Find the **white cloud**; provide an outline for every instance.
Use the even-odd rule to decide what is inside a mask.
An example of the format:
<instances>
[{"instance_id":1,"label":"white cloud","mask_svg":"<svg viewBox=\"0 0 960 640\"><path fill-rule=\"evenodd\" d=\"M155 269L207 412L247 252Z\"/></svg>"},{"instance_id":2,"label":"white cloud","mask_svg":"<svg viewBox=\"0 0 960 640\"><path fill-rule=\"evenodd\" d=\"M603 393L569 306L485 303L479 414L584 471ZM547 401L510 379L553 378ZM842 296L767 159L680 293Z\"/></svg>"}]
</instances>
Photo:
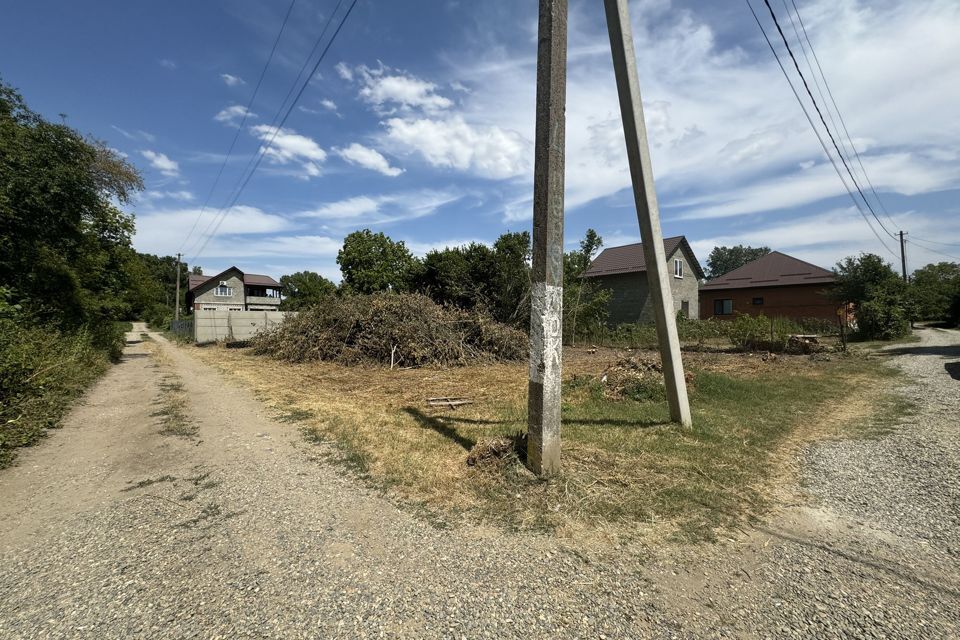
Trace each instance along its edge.
<instances>
[{"instance_id":1,"label":"white cloud","mask_svg":"<svg viewBox=\"0 0 960 640\"><path fill-rule=\"evenodd\" d=\"M300 163L302 171L297 175L306 179L319 176L321 172L320 165L326 160L327 154L313 139L297 133L291 129L274 127L267 125L258 125L250 128L253 135L269 145L264 154L272 163L281 165L293 163Z\"/></svg>"},{"instance_id":2,"label":"white cloud","mask_svg":"<svg viewBox=\"0 0 960 640\"><path fill-rule=\"evenodd\" d=\"M245 119L256 118L258 115L241 105L231 105L218 112L213 118L217 121L232 126L239 126L240 122Z\"/></svg>"},{"instance_id":3,"label":"white cloud","mask_svg":"<svg viewBox=\"0 0 960 640\"><path fill-rule=\"evenodd\" d=\"M348 147L336 149L336 153L348 162L380 173L387 176L394 177L399 176L404 170L390 165L389 162L380 152L357 143L352 143Z\"/></svg>"},{"instance_id":4,"label":"white cloud","mask_svg":"<svg viewBox=\"0 0 960 640\"><path fill-rule=\"evenodd\" d=\"M177 69L177 64L174 60L164 58L159 60L158 63L164 68L169 70L173 70Z\"/></svg>"},{"instance_id":5,"label":"white cloud","mask_svg":"<svg viewBox=\"0 0 960 640\"><path fill-rule=\"evenodd\" d=\"M241 77L226 73L221 73L220 77L226 85L231 87L238 86L246 84L246 83Z\"/></svg>"},{"instance_id":6,"label":"white cloud","mask_svg":"<svg viewBox=\"0 0 960 640\"><path fill-rule=\"evenodd\" d=\"M179 167L178 163L162 153L150 150L141 150L140 152L143 157L147 159L152 167L157 170L163 175L169 177L179 177Z\"/></svg>"},{"instance_id":7,"label":"white cloud","mask_svg":"<svg viewBox=\"0 0 960 640\"><path fill-rule=\"evenodd\" d=\"M115 125L111 125L112 130L113 129L129 140L152 142L156 141L156 137L150 133L142 130L138 130L131 132L121 128Z\"/></svg>"},{"instance_id":8,"label":"white cloud","mask_svg":"<svg viewBox=\"0 0 960 640\"><path fill-rule=\"evenodd\" d=\"M346 63L342 61L335 65L335 69L341 78L348 81L352 81L354 76L352 71Z\"/></svg>"},{"instance_id":9,"label":"white cloud","mask_svg":"<svg viewBox=\"0 0 960 640\"><path fill-rule=\"evenodd\" d=\"M362 65L356 68L361 84L359 95L361 99L372 105L381 113L387 114L394 113L397 108L407 111L417 108L431 114L453 107L453 101L436 93L437 85L405 73L395 72L387 67L372 68Z\"/></svg>"},{"instance_id":10,"label":"white cloud","mask_svg":"<svg viewBox=\"0 0 960 640\"><path fill-rule=\"evenodd\" d=\"M364 195L327 203L315 209L300 213L299 217L313 218L327 220L331 225L347 226L383 224L420 218L434 214L442 207L460 199L461 194L451 191L424 190L384 194L374 196Z\"/></svg>"},{"instance_id":11,"label":"white cloud","mask_svg":"<svg viewBox=\"0 0 960 640\"><path fill-rule=\"evenodd\" d=\"M139 212L136 219L136 230L133 242L138 251L164 255L173 255L184 242L186 232L193 227L202 210L198 207L188 208L156 209ZM248 206L237 206L232 209L211 239L203 256L213 256L219 246L226 255L242 256L261 240L252 243L249 238L224 244L217 244L224 236L242 236L288 232L293 226L290 221L282 216L267 213L257 208ZM194 242L202 237L211 221L221 211L213 209L206 209L195 228L195 235L187 241L187 249L196 250L203 241ZM225 253L232 249L233 254Z\"/></svg>"},{"instance_id":12,"label":"white cloud","mask_svg":"<svg viewBox=\"0 0 960 640\"><path fill-rule=\"evenodd\" d=\"M185 190L171 191L149 190L142 193L140 196L141 201L149 204L155 201L168 199L186 202L194 201L195 197L192 192Z\"/></svg>"},{"instance_id":13,"label":"white cloud","mask_svg":"<svg viewBox=\"0 0 960 640\"><path fill-rule=\"evenodd\" d=\"M470 125L460 115L445 119L412 119L392 118L386 121L385 140L399 152L418 153L430 164L436 167L453 169L470 172L480 176L495 179L511 178L522 175L528 171L532 157L532 144L517 132L494 126Z\"/></svg>"},{"instance_id":14,"label":"white cloud","mask_svg":"<svg viewBox=\"0 0 960 640\"><path fill-rule=\"evenodd\" d=\"M319 102L323 107L330 111L337 112L337 106L335 102L329 99L323 99Z\"/></svg>"}]
</instances>

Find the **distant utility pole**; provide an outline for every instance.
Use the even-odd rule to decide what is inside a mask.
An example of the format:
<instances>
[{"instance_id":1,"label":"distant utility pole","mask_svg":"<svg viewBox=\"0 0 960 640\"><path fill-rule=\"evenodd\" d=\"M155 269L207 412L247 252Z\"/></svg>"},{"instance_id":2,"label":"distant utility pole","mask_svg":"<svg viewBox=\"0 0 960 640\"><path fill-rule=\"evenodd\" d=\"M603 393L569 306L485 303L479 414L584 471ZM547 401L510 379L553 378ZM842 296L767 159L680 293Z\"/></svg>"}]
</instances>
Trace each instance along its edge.
<instances>
[{"instance_id":1,"label":"distant utility pole","mask_svg":"<svg viewBox=\"0 0 960 640\"><path fill-rule=\"evenodd\" d=\"M904 232L899 230L900 251L901 255L902 277L905 282L908 280L906 263L905 252L905 247Z\"/></svg>"},{"instance_id":2,"label":"distant utility pole","mask_svg":"<svg viewBox=\"0 0 960 640\"><path fill-rule=\"evenodd\" d=\"M547 476L557 473L560 467L563 263L564 171L567 24L568 0L540 0L539 9L533 214L533 241L528 412L528 464L536 475Z\"/></svg>"},{"instance_id":3,"label":"distant utility pole","mask_svg":"<svg viewBox=\"0 0 960 640\"><path fill-rule=\"evenodd\" d=\"M672 296L663 241L641 100L632 33L627 0L604 0L609 34L635 200L647 270L648 285L651 292L666 390L672 420L687 427L692 423L681 357Z\"/></svg>"},{"instance_id":4,"label":"distant utility pole","mask_svg":"<svg viewBox=\"0 0 960 640\"><path fill-rule=\"evenodd\" d=\"M177 255L176 272L176 285L175 308L174 319L178 321L180 312L180 300L179 296L180 286L180 275L181 259L181 255L179 252Z\"/></svg>"}]
</instances>

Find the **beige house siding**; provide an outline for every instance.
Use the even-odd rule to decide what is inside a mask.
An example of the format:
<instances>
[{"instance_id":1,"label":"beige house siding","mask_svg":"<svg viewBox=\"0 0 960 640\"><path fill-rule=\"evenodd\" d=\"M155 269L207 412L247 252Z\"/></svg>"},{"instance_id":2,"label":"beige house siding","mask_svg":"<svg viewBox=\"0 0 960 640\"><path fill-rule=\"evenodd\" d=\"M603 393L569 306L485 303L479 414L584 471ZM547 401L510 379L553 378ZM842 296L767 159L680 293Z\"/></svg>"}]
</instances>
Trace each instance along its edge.
<instances>
[{"instance_id":1,"label":"beige house siding","mask_svg":"<svg viewBox=\"0 0 960 640\"><path fill-rule=\"evenodd\" d=\"M214 308L224 310L245 310L245 302L244 283L240 271L231 271L216 278L205 282L194 290L194 309ZM222 282L226 282L227 286L232 288L232 295L228 296L216 295L216 290Z\"/></svg>"},{"instance_id":2,"label":"beige house siding","mask_svg":"<svg viewBox=\"0 0 960 640\"><path fill-rule=\"evenodd\" d=\"M646 271L599 276L593 278L601 287L611 290L611 296L608 306L608 325L613 326L628 323L652 323L654 319ZM686 301L687 317L696 319L700 316L699 303L699 283L696 269L691 266L690 258L681 245L667 258L668 274L675 312L682 310ZM675 277L675 259L682 260L682 277Z\"/></svg>"}]
</instances>

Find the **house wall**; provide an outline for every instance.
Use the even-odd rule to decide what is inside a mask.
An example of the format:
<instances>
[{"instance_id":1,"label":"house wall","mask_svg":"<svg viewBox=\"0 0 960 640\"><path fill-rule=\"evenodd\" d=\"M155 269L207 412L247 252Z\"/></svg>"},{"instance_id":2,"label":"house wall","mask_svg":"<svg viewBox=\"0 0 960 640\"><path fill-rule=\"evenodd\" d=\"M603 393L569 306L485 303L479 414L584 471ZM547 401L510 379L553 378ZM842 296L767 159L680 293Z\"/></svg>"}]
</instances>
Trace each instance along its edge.
<instances>
[{"instance_id":1,"label":"house wall","mask_svg":"<svg viewBox=\"0 0 960 640\"><path fill-rule=\"evenodd\" d=\"M700 317L705 320L714 317L721 319L733 319L737 313L755 316L763 314L768 317L807 318L819 318L836 320L838 305L830 301L826 293L828 286L821 283L817 284L716 290L700 289ZM718 299L732 299L734 314L714 316L714 301ZM752 300L759 297L763 298L763 305L753 305Z\"/></svg>"},{"instance_id":2,"label":"house wall","mask_svg":"<svg viewBox=\"0 0 960 640\"><path fill-rule=\"evenodd\" d=\"M611 296L608 306L608 325L612 327L627 323L654 323L654 318L646 271L594 277L601 287L611 290ZM699 283L696 273L684 251L678 250L668 258L668 278L671 288L675 313L681 311L684 300L688 303L689 311L688 317L697 318L700 312ZM683 263L683 278L677 278L674 274L674 259L681 259Z\"/></svg>"},{"instance_id":3,"label":"house wall","mask_svg":"<svg viewBox=\"0 0 960 640\"><path fill-rule=\"evenodd\" d=\"M194 341L198 344L203 344L222 340L231 341L248 340L259 332L273 327L280 323L289 312L295 315L295 312L259 311L242 311L238 312L197 310L194 315L193 320Z\"/></svg>"},{"instance_id":4,"label":"house wall","mask_svg":"<svg viewBox=\"0 0 960 640\"><path fill-rule=\"evenodd\" d=\"M198 287L193 291L194 297L194 310L202 309L204 305L211 306L216 306L225 310L231 307L245 309L244 284L240 272L231 272L219 278L209 280ZM220 281L226 281L228 285L233 288L233 296L216 296L214 292L219 285Z\"/></svg>"}]
</instances>

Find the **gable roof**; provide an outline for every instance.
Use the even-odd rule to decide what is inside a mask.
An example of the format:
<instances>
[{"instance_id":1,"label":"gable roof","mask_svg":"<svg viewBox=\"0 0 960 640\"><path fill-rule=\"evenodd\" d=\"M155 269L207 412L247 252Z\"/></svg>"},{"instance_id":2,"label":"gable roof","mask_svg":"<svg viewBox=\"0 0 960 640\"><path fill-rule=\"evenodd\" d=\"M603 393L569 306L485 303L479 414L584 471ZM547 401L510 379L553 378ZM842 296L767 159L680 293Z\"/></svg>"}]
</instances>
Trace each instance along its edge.
<instances>
[{"instance_id":1,"label":"gable roof","mask_svg":"<svg viewBox=\"0 0 960 640\"><path fill-rule=\"evenodd\" d=\"M257 274L246 274L236 267L232 266L217 274L211 276L194 274L190 274L188 278L188 291L192 291L203 284L211 280L217 279L231 271L235 271L239 272L245 285L279 287L280 283L275 280L270 276Z\"/></svg>"},{"instance_id":2,"label":"gable roof","mask_svg":"<svg viewBox=\"0 0 960 640\"><path fill-rule=\"evenodd\" d=\"M833 272L777 251L773 251L726 274L703 284L700 290L715 290L758 287L785 286L803 284L831 284L835 277Z\"/></svg>"},{"instance_id":3,"label":"gable roof","mask_svg":"<svg viewBox=\"0 0 960 640\"><path fill-rule=\"evenodd\" d=\"M606 248L595 259L584 273L584 277L593 277L646 271L646 261L642 242L622 246ZM691 259L690 262L696 271L698 279L705 279L705 274L684 236L677 236L663 239L665 253L668 258L679 248L684 248Z\"/></svg>"}]
</instances>

